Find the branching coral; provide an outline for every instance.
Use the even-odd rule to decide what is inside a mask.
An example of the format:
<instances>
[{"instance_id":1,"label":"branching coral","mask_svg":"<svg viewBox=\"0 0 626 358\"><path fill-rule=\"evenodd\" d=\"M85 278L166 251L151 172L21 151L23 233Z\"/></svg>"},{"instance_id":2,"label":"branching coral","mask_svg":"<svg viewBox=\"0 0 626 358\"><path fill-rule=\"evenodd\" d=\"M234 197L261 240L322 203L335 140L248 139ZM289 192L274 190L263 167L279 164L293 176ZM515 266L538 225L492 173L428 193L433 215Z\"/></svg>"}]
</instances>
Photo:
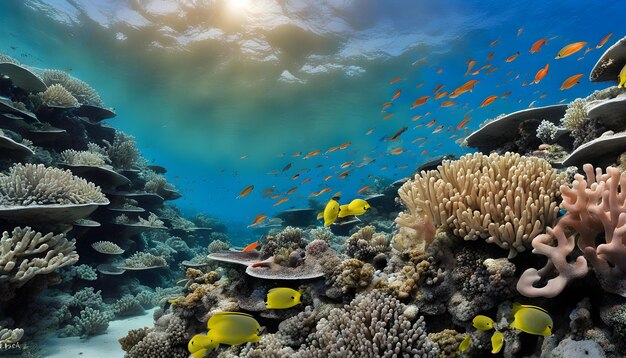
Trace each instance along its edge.
<instances>
[{"instance_id":1,"label":"branching coral","mask_svg":"<svg viewBox=\"0 0 626 358\"><path fill-rule=\"evenodd\" d=\"M94 89L86 83L78 79L71 77L67 72L58 70L47 70L42 73L42 80L47 86L60 85L66 89L70 93L74 96L76 100L82 104L85 104L103 107L104 105L96 90Z\"/></svg>"},{"instance_id":2,"label":"branching coral","mask_svg":"<svg viewBox=\"0 0 626 358\"><path fill-rule=\"evenodd\" d=\"M285 249L290 252L299 249L305 249L307 242L301 229L288 226L281 232L275 235L269 235L260 241L262 245L261 252L261 256L265 258L272 256L279 252L279 249Z\"/></svg>"},{"instance_id":3,"label":"branching coral","mask_svg":"<svg viewBox=\"0 0 626 358\"><path fill-rule=\"evenodd\" d=\"M357 259L349 259L342 262L336 269L330 280L330 282L335 289L340 290L342 294L345 294L357 290L361 290L369 286L372 281L374 272L375 271L373 266ZM334 294L329 291L328 294L333 297L341 295Z\"/></svg>"},{"instance_id":4,"label":"branching coral","mask_svg":"<svg viewBox=\"0 0 626 358\"><path fill-rule=\"evenodd\" d=\"M400 228L399 233L394 236L394 249L405 249L417 246L423 246L434 239L435 227L449 228L454 234L467 240L483 238L488 242L509 250L509 257L514 257L518 252L523 251L533 238L542 232L545 226L554 223L559 209L556 200L560 195L558 187L565 182L565 174L559 174L543 159L525 157L512 153L507 153L502 156L495 154L488 156L478 153L466 155L455 161L444 161L437 170L420 173L401 187L398 192L406 208L406 212L400 213L396 221Z\"/></svg>"},{"instance_id":5,"label":"branching coral","mask_svg":"<svg viewBox=\"0 0 626 358\"><path fill-rule=\"evenodd\" d=\"M29 227L22 228L16 227L11 234L5 231L0 240L0 281L6 281L21 286L37 275L50 273L61 267L73 264L78 261L78 255L75 250L75 242L67 240L64 234L55 235L50 233L44 235L33 230Z\"/></svg>"},{"instance_id":6,"label":"branching coral","mask_svg":"<svg viewBox=\"0 0 626 358\"><path fill-rule=\"evenodd\" d=\"M418 318L413 306L408 307L396 299L377 290L373 290L356 296L349 304L342 308L335 308L331 310L327 318L320 319L317 323L315 331L308 336L307 343L293 356L310 358L321 357L331 357L341 353L341 357L439 357L439 348L428 338L423 316Z\"/></svg>"},{"instance_id":7,"label":"branching coral","mask_svg":"<svg viewBox=\"0 0 626 358\"><path fill-rule=\"evenodd\" d=\"M74 318L73 324L68 326L63 329L62 335L67 336L79 336L83 338L104 333L108 327L109 321L113 319L113 315L107 311L100 311L87 307L80 312L80 316Z\"/></svg>"},{"instance_id":8,"label":"branching coral","mask_svg":"<svg viewBox=\"0 0 626 358\"><path fill-rule=\"evenodd\" d=\"M370 261L378 254L388 252L390 248L389 245L389 241L386 233L375 233L375 227L371 225L364 227L352 235L345 243L347 255L363 261Z\"/></svg>"},{"instance_id":9,"label":"branching coral","mask_svg":"<svg viewBox=\"0 0 626 358\"><path fill-rule=\"evenodd\" d=\"M585 107L587 100L582 98L578 98L568 104L567 109L564 116L561 120L562 126L572 131L578 129L582 127L587 117L587 112Z\"/></svg>"},{"instance_id":10,"label":"branching coral","mask_svg":"<svg viewBox=\"0 0 626 358\"><path fill-rule=\"evenodd\" d=\"M61 152L61 160L65 163L71 165L76 165L97 166L101 167L106 165L109 160L107 156L98 152L86 151L78 151L71 149Z\"/></svg>"},{"instance_id":11,"label":"branching coral","mask_svg":"<svg viewBox=\"0 0 626 358\"><path fill-rule=\"evenodd\" d=\"M79 107L79 103L77 99L67 90L63 86L59 84L54 84L50 86L41 94L43 103L49 106L74 107Z\"/></svg>"},{"instance_id":12,"label":"branching coral","mask_svg":"<svg viewBox=\"0 0 626 358\"><path fill-rule=\"evenodd\" d=\"M111 255L116 255L121 254L125 251L122 249L116 244L112 242L108 241L97 241L99 242L95 242L91 245L93 249L100 253Z\"/></svg>"},{"instance_id":13,"label":"branching coral","mask_svg":"<svg viewBox=\"0 0 626 358\"><path fill-rule=\"evenodd\" d=\"M544 119L537 128L536 134L539 139L544 143L549 144L553 143L556 139L556 136L558 132L558 127L553 123Z\"/></svg>"},{"instance_id":14,"label":"branching coral","mask_svg":"<svg viewBox=\"0 0 626 358\"><path fill-rule=\"evenodd\" d=\"M228 242L225 242L220 240L216 240L211 242L208 246L208 253L213 253L229 249L230 245Z\"/></svg>"},{"instance_id":15,"label":"branching coral","mask_svg":"<svg viewBox=\"0 0 626 358\"><path fill-rule=\"evenodd\" d=\"M521 276L517 286L519 292L530 297L553 297L559 294L571 280L585 276L588 271L587 260L593 267L601 286L607 291L626 297L626 246L622 240L626 233L626 195L623 190L626 185L626 174L620 174L619 170L613 167L608 167L604 175L599 167L594 172L593 165L586 164L582 167L587 177L577 174L571 188L565 186L561 186L562 206L567 212L553 229L548 228L547 233L536 237L532 242L533 253L540 254L548 257L548 263L540 270L528 269ZM583 252L584 256L579 256L573 261L568 259L576 245ZM534 287L533 284L542 279L548 279L544 287ZM601 244L596 243L599 237L603 238ZM554 271L558 273L556 277L550 278ZM552 242L556 239L556 245Z\"/></svg>"},{"instance_id":16,"label":"branching coral","mask_svg":"<svg viewBox=\"0 0 626 358\"><path fill-rule=\"evenodd\" d=\"M106 148L106 152L111 161L112 166L117 169L131 169L138 163L140 156L139 150L137 149L134 137L125 134L121 132L116 132L113 143L105 142Z\"/></svg>"},{"instance_id":17,"label":"branching coral","mask_svg":"<svg viewBox=\"0 0 626 358\"><path fill-rule=\"evenodd\" d=\"M155 267L160 267L167 266L166 260L162 257L143 252L137 252L128 258L124 262L124 267L129 268L141 269Z\"/></svg>"},{"instance_id":18,"label":"branching coral","mask_svg":"<svg viewBox=\"0 0 626 358\"><path fill-rule=\"evenodd\" d=\"M144 310L143 306L140 303L138 299L131 295L125 295L113 304L113 311L115 315L124 317L138 315L143 314Z\"/></svg>"},{"instance_id":19,"label":"branching coral","mask_svg":"<svg viewBox=\"0 0 626 358\"><path fill-rule=\"evenodd\" d=\"M150 212L147 220L141 217L138 218L139 222L139 224L146 226L155 227L164 227L164 222L161 220L159 218L155 213Z\"/></svg>"},{"instance_id":20,"label":"branching coral","mask_svg":"<svg viewBox=\"0 0 626 358\"><path fill-rule=\"evenodd\" d=\"M108 201L97 186L81 178L75 176L68 170L62 170L41 165L27 164L16 164L10 168L9 173L0 175L0 206L22 206L37 205L66 204L105 203Z\"/></svg>"}]
</instances>

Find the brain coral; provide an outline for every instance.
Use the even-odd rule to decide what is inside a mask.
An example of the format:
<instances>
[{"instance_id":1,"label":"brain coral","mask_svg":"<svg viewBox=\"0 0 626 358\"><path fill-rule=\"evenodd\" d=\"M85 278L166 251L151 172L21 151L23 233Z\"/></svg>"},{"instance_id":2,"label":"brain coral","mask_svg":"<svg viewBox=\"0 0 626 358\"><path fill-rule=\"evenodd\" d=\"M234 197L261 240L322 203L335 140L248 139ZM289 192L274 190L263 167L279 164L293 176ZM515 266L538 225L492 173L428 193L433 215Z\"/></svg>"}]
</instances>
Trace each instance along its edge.
<instances>
[{"instance_id":1,"label":"brain coral","mask_svg":"<svg viewBox=\"0 0 626 358\"><path fill-rule=\"evenodd\" d=\"M411 242L406 238L417 237L425 232L429 235L415 242L425 241L429 243L434 237L434 227L445 228L468 241L482 238L503 248L509 250L509 257L513 257L528 246L534 237L543 232L545 226L554 224L558 210L557 200L560 196L559 187L566 182L566 174L559 174L544 160L532 157L525 157L513 153L484 155L480 152L466 155L455 161L445 161L435 170L420 173L403 185L398 192L406 208L405 212L400 213L396 220L400 230L394 239Z\"/></svg>"}]
</instances>

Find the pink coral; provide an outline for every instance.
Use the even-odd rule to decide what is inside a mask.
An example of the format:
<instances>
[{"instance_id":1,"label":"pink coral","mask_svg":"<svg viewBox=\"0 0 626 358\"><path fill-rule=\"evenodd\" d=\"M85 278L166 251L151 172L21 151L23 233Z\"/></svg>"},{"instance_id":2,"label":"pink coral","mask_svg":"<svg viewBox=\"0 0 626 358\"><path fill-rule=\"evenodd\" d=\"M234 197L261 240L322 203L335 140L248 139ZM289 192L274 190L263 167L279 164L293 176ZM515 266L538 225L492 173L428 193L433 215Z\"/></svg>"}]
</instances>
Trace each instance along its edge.
<instances>
[{"instance_id":1,"label":"pink coral","mask_svg":"<svg viewBox=\"0 0 626 358\"><path fill-rule=\"evenodd\" d=\"M553 297L561 293L567 284L576 278L584 277L588 271L587 262L591 263L602 287L607 291L626 297L626 244L622 239L626 234L626 192L621 190L626 187L626 173L621 175L617 168L608 167L604 175L599 167L594 171L592 165L586 163L583 167L587 180L581 175L576 175L571 189L561 185L562 206L568 211L553 229L548 228L547 233L536 237L532 242L533 252L547 256L550 260L541 270L528 269L521 276L517 286L519 293L529 297ZM533 287L533 283L550 275L555 269L558 273L557 277L547 280L546 286L539 288ZM575 248L575 243L584 254L571 263L566 260ZM596 240L603 232L605 242L596 246ZM557 241L556 247L551 245L555 236Z\"/></svg>"}]
</instances>

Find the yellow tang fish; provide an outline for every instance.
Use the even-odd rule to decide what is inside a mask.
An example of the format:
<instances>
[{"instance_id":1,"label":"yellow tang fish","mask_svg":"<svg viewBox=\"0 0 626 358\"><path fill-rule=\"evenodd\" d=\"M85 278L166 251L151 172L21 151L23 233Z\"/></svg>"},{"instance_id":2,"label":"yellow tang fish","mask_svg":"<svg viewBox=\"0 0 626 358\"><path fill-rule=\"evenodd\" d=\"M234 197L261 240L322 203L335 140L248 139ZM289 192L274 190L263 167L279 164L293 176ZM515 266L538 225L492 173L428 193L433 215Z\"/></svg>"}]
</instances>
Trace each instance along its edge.
<instances>
[{"instance_id":1,"label":"yellow tang fish","mask_svg":"<svg viewBox=\"0 0 626 358\"><path fill-rule=\"evenodd\" d=\"M338 196L333 196L329 201L326 206L323 213L324 223L324 227L329 226L336 221L337 218L340 211L338 200L341 198Z\"/></svg>"},{"instance_id":2,"label":"yellow tang fish","mask_svg":"<svg viewBox=\"0 0 626 358\"><path fill-rule=\"evenodd\" d=\"M626 65L625 65L620 72L618 76L618 80L619 84L618 83L618 88L621 88L626 86Z\"/></svg>"},{"instance_id":3,"label":"yellow tang fish","mask_svg":"<svg viewBox=\"0 0 626 358\"><path fill-rule=\"evenodd\" d=\"M490 330L494 328L494 320L489 317L482 315L477 315L473 320L472 322L474 327L479 330L482 331L486 331Z\"/></svg>"},{"instance_id":4,"label":"yellow tang fish","mask_svg":"<svg viewBox=\"0 0 626 358\"><path fill-rule=\"evenodd\" d=\"M250 315L238 312L220 312L213 315L209 320L207 324L208 332L206 335L200 334L195 335L188 343L188 349L194 358L202 358L206 353L210 352L219 347L219 344L236 345L251 342L258 342L261 338L257 335L260 328L259 323Z\"/></svg>"},{"instance_id":5,"label":"yellow tang fish","mask_svg":"<svg viewBox=\"0 0 626 358\"><path fill-rule=\"evenodd\" d=\"M370 207L369 203L366 201L362 199L353 199L348 205L348 209L352 214L353 215L361 215L365 213Z\"/></svg>"},{"instance_id":6,"label":"yellow tang fish","mask_svg":"<svg viewBox=\"0 0 626 358\"><path fill-rule=\"evenodd\" d=\"M513 311L514 321L510 324L509 328L515 328L524 332L535 335L548 336L552 335L553 320L545 309L536 306L526 305L522 305L518 303L513 303Z\"/></svg>"},{"instance_id":7,"label":"yellow tang fish","mask_svg":"<svg viewBox=\"0 0 626 358\"><path fill-rule=\"evenodd\" d=\"M468 350L471 344L471 337L470 335L466 335L463 340L460 344L458 348L458 351L462 353Z\"/></svg>"},{"instance_id":8,"label":"yellow tang fish","mask_svg":"<svg viewBox=\"0 0 626 358\"><path fill-rule=\"evenodd\" d=\"M285 309L293 307L301 303L301 299L302 291L297 291L290 288L279 287L268 290L267 297L266 308L271 309Z\"/></svg>"},{"instance_id":9,"label":"yellow tang fish","mask_svg":"<svg viewBox=\"0 0 626 358\"><path fill-rule=\"evenodd\" d=\"M499 353L503 346L504 340L503 334L499 331L495 331L491 338L492 349L491 353L495 354Z\"/></svg>"},{"instance_id":10,"label":"yellow tang fish","mask_svg":"<svg viewBox=\"0 0 626 358\"><path fill-rule=\"evenodd\" d=\"M340 209L337 217L339 218L343 218L348 216L355 215L351 213L348 208L348 204L342 204L344 205L340 205L339 209Z\"/></svg>"}]
</instances>

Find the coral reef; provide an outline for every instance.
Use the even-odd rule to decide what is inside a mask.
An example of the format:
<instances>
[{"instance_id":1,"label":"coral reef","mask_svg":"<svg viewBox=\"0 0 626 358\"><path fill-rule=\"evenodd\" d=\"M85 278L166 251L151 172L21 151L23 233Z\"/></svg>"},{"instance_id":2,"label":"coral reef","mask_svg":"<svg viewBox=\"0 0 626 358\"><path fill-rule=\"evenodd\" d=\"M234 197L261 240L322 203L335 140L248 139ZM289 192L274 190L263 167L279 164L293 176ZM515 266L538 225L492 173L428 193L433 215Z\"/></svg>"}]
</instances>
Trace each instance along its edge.
<instances>
[{"instance_id":1,"label":"coral reef","mask_svg":"<svg viewBox=\"0 0 626 358\"><path fill-rule=\"evenodd\" d=\"M125 251L122 249L116 244L112 242L108 241L97 241L99 242L95 242L91 245L93 249L100 253L111 255L116 255L121 254Z\"/></svg>"},{"instance_id":2,"label":"coral reef","mask_svg":"<svg viewBox=\"0 0 626 358\"><path fill-rule=\"evenodd\" d=\"M110 160L113 167L117 169L131 169L139 162L140 154L136 146L136 143L134 137L126 135L121 132L116 132L112 143L105 141L106 148L105 146L106 153Z\"/></svg>"},{"instance_id":3,"label":"coral reef","mask_svg":"<svg viewBox=\"0 0 626 358\"><path fill-rule=\"evenodd\" d=\"M558 132L558 127L553 123L544 119L537 128L536 136L544 143L547 144L552 144L556 140L556 136Z\"/></svg>"},{"instance_id":4,"label":"coral reef","mask_svg":"<svg viewBox=\"0 0 626 358\"><path fill-rule=\"evenodd\" d=\"M383 233L375 233L375 227L371 225L362 228L351 236L345 243L346 250L346 254L351 257L364 261L371 261L377 254L384 254L390 250L387 234Z\"/></svg>"},{"instance_id":5,"label":"coral reef","mask_svg":"<svg viewBox=\"0 0 626 358\"><path fill-rule=\"evenodd\" d=\"M41 75L42 80L47 86L60 85L74 97L80 104L95 105L93 106L103 107L104 105L96 90L94 89L86 83L78 79L71 77L67 72L59 70L45 70Z\"/></svg>"},{"instance_id":6,"label":"coral reef","mask_svg":"<svg viewBox=\"0 0 626 358\"><path fill-rule=\"evenodd\" d=\"M167 266L166 260L162 257L143 252L137 252L124 260L124 268L142 269L154 267L160 267Z\"/></svg>"},{"instance_id":7,"label":"coral reef","mask_svg":"<svg viewBox=\"0 0 626 358\"><path fill-rule=\"evenodd\" d=\"M101 153L92 151L78 151L71 149L61 152L61 160L65 163L71 165L99 166L106 166L109 160L106 156Z\"/></svg>"},{"instance_id":8,"label":"coral reef","mask_svg":"<svg viewBox=\"0 0 626 358\"><path fill-rule=\"evenodd\" d=\"M434 227L446 227L456 235L468 240L483 238L509 251L509 257L514 257L519 251L524 251L534 237L541 233L545 226L554 223L558 210L557 199L560 195L559 186L565 183L565 175L557 173L546 161L536 158L523 157L517 154L507 153L502 156L495 154L488 156L478 153L465 155L456 161L444 161L437 171L423 172L400 187L399 194L407 210L399 215L395 222L399 225L399 232L394 237L393 248L400 249L414 247L416 243L428 243L434 239Z\"/></svg>"}]
</instances>

